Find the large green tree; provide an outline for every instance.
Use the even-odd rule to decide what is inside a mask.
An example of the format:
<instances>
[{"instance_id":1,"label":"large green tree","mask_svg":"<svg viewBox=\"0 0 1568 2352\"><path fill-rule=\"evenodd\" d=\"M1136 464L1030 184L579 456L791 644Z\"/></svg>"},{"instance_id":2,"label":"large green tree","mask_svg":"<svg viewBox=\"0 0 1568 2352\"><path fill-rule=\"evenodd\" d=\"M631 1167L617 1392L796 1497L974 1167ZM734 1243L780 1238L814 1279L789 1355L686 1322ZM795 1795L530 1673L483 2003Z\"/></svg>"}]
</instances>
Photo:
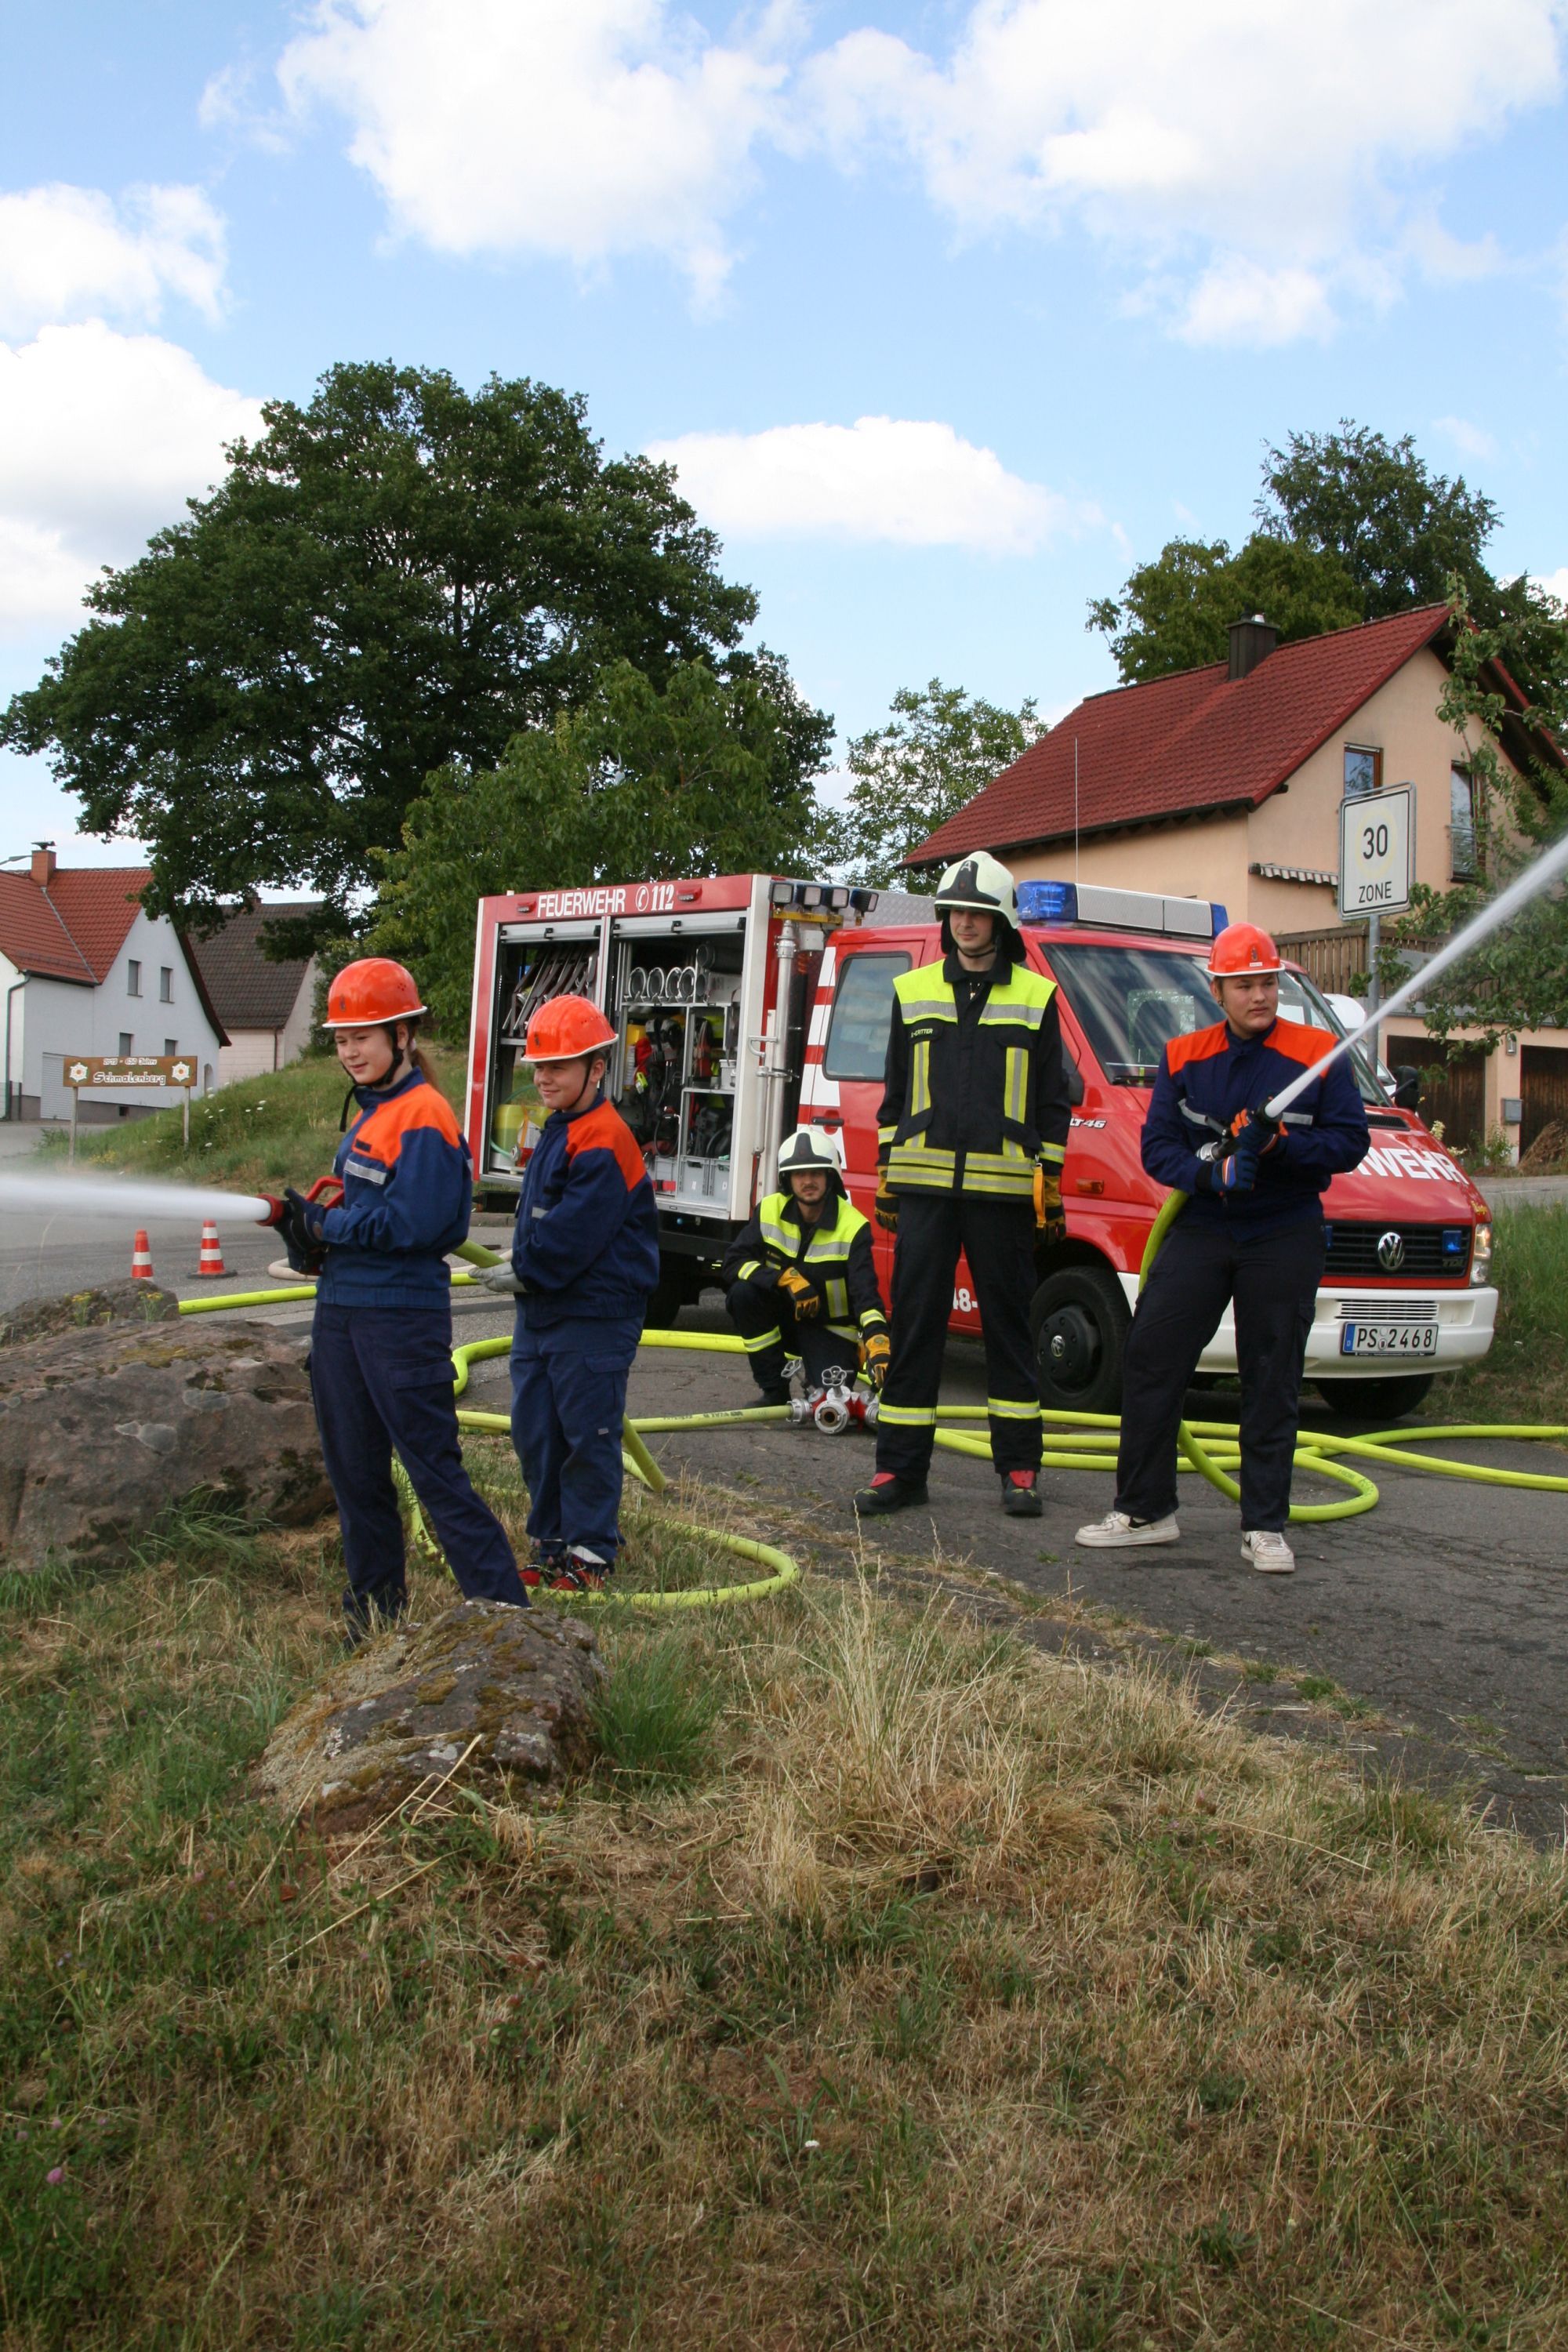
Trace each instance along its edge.
<instances>
[{"instance_id":1,"label":"large green tree","mask_svg":"<svg viewBox=\"0 0 1568 2352\"><path fill-rule=\"evenodd\" d=\"M731 655L719 668L698 661L676 666L660 690L627 662L609 667L584 705L514 737L496 767L478 772L452 765L435 773L406 812L400 845L374 859L383 879L369 945L411 963L438 1019L460 1035L468 1014L477 899L504 890L817 864L827 845L811 782L827 760L833 722L799 698L774 656Z\"/></svg>"},{"instance_id":2,"label":"large green tree","mask_svg":"<svg viewBox=\"0 0 1568 2352\"><path fill-rule=\"evenodd\" d=\"M1226 657L1229 623L1253 612L1262 612L1287 642L1460 595L1473 622L1497 633L1500 656L1533 699L1551 703L1568 681L1568 639L1549 598L1526 577L1500 581L1486 564L1485 551L1500 522L1493 501L1427 467L1408 434L1396 441L1347 419L1329 433L1293 433L1266 455L1255 512L1258 527L1234 553L1226 542L1177 538L1130 575L1118 595L1090 602L1089 625L1108 635L1122 681L1131 684Z\"/></svg>"},{"instance_id":3,"label":"large green tree","mask_svg":"<svg viewBox=\"0 0 1568 2352\"><path fill-rule=\"evenodd\" d=\"M897 691L887 725L850 740L846 763L854 780L840 820L837 857L853 880L877 886L905 883L901 858L977 793L1045 730L1032 698L1012 712L933 677L923 688Z\"/></svg>"},{"instance_id":4,"label":"large green tree","mask_svg":"<svg viewBox=\"0 0 1568 2352\"><path fill-rule=\"evenodd\" d=\"M223 484L89 593L93 616L0 719L0 741L49 757L92 832L137 835L152 845L154 907L199 915L263 882L310 883L336 908L370 876L373 851L397 844L405 814L433 770L492 768L518 730L543 728L584 702L606 667L628 662L658 688L684 665L731 648L756 611L752 592L720 577L718 541L679 495L671 470L640 457L609 460L588 430L583 400L525 380L492 380L471 394L443 372L374 363L332 367L308 404L268 403L262 437L233 446Z\"/></svg>"},{"instance_id":5,"label":"large green tree","mask_svg":"<svg viewBox=\"0 0 1568 2352\"><path fill-rule=\"evenodd\" d=\"M1234 554L1227 542L1179 538L1167 543L1158 558L1133 570L1118 597L1091 603L1089 625L1108 634L1122 682L1136 683L1226 658L1230 624L1255 612L1263 614L1288 641L1352 625L1365 617L1352 574L1333 553L1303 547L1258 532Z\"/></svg>"}]
</instances>

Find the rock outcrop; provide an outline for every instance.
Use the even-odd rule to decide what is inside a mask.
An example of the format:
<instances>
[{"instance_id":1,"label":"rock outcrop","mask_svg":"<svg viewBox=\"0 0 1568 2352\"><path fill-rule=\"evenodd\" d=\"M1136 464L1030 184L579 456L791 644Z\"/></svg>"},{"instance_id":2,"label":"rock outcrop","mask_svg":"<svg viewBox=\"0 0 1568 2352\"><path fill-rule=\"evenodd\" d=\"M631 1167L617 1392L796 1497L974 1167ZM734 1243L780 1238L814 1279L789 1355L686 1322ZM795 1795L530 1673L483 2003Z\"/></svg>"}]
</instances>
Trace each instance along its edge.
<instances>
[{"instance_id":1,"label":"rock outcrop","mask_svg":"<svg viewBox=\"0 0 1568 2352\"><path fill-rule=\"evenodd\" d=\"M171 1507L204 1493L257 1523L303 1524L331 1507L300 1338L271 1326L230 1318L146 1319L146 1310L169 1295L137 1287L131 1319L101 1319L89 1305L83 1328L78 1305L111 1297L110 1293L79 1293L37 1308L59 1310L66 1328L0 1347L0 1569L32 1570L51 1556L97 1563L118 1556Z\"/></svg>"},{"instance_id":2,"label":"rock outcrop","mask_svg":"<svg viewBox=\"0 0 1568 2352\"><path fill-rule=\"evenodd\" d=\"M367 1644L332 1670L277 1728L257 1769L257 1782L288 1818L305 1818L335 1834L381 1817L420 1785L453 1774L481 1784L515 1777L546 1788L587 1767L595 1750L591 1700L605 1672L594 1635L583 1621L540 1608L526 1610L498 1602L470 1600L455 1605L426 1624L405 1623Z\"/></svg>"},{"instance_id":3,"label":"rock outcrop","mask_svg":"<svg viewBox=\"0 0 1568 2352\"><path fill-rule=\"evenodd\" d=\"M127 1322L137 1325L177 1319L179 1304L176 1294L152 1282L130 1279L49 1297L24 1300L0 1317L0 1349L56 1335Z\"/></svg>"}]
</instances>

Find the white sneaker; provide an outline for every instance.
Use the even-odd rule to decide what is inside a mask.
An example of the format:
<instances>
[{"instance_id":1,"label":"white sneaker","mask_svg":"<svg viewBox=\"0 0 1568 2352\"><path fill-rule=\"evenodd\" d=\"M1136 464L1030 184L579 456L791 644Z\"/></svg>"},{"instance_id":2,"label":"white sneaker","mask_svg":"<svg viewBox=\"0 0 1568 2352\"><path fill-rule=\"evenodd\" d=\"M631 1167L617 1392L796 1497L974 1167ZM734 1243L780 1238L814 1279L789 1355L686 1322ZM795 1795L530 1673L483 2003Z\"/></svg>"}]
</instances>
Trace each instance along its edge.
<instances>
[{"instance_id":1,"label":"white sneaker","mask_svg":"<svg viewBox=\"0 0 1568 2352\"><path fill-rule=\"evenodd\" d=\"M1122 1549L1174 1543L1180 1539L1179 1525L1173 1514L1151 1521L1137 1522L1127 1513L1113 1509L1102 1520L1078 1528L1075 1540L1080 1545L1090 1548Z\"/></svg>"},{"instance_id":2,"label":"white sneaker","mask_svg":"<svg viewBox=\"0 0 1568 2352\"><path fill-rule=\"evenodd\" d=\"M1291 1549L1283 1534L1277 1530L1244 1530L1241 1541L1241 1556L1261 1573L1288 1574L1295 1570L1295 1559Z\"/></svg>"}]
</instances>

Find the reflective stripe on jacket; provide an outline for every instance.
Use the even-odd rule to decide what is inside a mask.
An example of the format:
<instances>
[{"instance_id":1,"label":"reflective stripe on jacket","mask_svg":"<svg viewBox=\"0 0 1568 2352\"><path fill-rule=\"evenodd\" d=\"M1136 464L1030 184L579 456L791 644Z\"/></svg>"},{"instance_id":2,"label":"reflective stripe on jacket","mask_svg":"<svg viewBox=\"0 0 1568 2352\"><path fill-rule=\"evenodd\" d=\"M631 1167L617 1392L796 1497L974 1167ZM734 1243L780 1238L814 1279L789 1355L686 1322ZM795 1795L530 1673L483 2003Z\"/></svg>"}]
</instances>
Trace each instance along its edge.
<instances>
[{"instance_id":1,"label":"reflective stripe on jacket","mask_svg":"<svg viewBox=\"0 0 1568 2352\"><path fill-rule=\"evenodd\" d=\"M317 1297L339 1307L426 1307L445 1305L450 1288L445 1255L468 1237L473 1178L468 1148L446 1097L416 1069L389 1090L353 1087L360 1112L338 1148L333 1169L343 1183L343 1200L321 1219L327 1255Z\"/></svg>"},{"instance_id":2,"label":"reflective stripe on jacket","mask_svg":"<svg viewBox=\"0 0 1568 2352\"><path fill-rule=\"evenodd\" d=\"M1278 1140L1258 1160L1256 1188L1244 1193L1215 1191L1213 1160L1199 1155L1220 1144L1242 1113L1254 1110L1319 1060L1331 1042L1323 1031L1279 1018L1261 1037L1239 1038L1225 1021L1169 1041L1163 1052L1141 1140L1143 1168L1158 1181L1192 1195L1186 1214L1258 1231L1299 1217L1321 1216L1320 1198L1334 1173L1356 1167L1371 1145L1367 1119L1349 1056L1342 1056L1305 1089L1286 1113Z\"/></svg>"},{"instance_id":3,"label":"reflective stripe on jacket","mask_svg":"<svg viewBox=\"0 0 1568 2352\"><path fill-rule=\"evenodd\" d=\"M886 1328L886 1318L875 1268L870 1224L842 1193L831 1189L816 1225L807 1226L800 1218L799 1204L791 1192L767 1195L732 1244L721 1271L724 1284L759 1280L765 1288L782 1266L796 1266L816 1291L829 1328L851 1342Z\"/></svg>"},{"instance_id":4,"label":"reflective stripe on jacket","mask_svg":"<svg viewBox=\"0 0 1568 2352\"><path fill-rule=\"evenodd\" d=\"M1070 1123L1055 983L1025 965L999 963L977 982L952 955L940 963L918 967L896 978L894 1015L889 1033L884 1097L879 1114L879 1154L894 1192L952 1192L1032 1202L1036 1163L1060 1171Z\"/></svg>"}]
</instances>

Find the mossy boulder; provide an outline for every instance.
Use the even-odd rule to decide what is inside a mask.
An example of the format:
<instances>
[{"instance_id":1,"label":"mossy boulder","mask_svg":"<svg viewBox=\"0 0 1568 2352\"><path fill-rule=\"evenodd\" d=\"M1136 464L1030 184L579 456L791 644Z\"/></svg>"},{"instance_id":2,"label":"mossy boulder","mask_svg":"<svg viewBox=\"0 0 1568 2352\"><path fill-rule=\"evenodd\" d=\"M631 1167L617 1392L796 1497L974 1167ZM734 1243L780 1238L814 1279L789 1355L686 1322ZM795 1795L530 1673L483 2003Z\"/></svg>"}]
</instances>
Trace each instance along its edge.
<instances>
[{"instance_id":1,"label":"mossy boulder","mask_svg":"<svg viewBox=\"0 0 1568 2352\"><path fill-rule=\"evenodd\" d=\"M77 1303L107 1294L79 1293L41 1306L63 1310L63 1325L48 1336L18 1339L0 1350L0 1569L31 1570L51 1558L112 1563L172 1507L201 1493L253 1523L304 1524L332 1506L316 1426L303 1349L298 1336L251 1319L78 1318Z\"/></svg>"},{"instance_id":2,"label":"mossy boulder","mask_svg":"<svg viewBox=\"0 0 1568 2352\"><path fill-rule=\"evenodd\" d=\"M333 1669L278 1727L257 1768L258 1784L288 1819L305 1818L327 1832L348 1831L384 1815L423 1785L432 1787L449 1776L481 1784L519 1780L547 1788L588 1767L596 1749L591 1703L605 1672L594 1634L581 1620L549 1610L471 1600L455 1605L426 1624L405 1623L365 1645Z\"/></svg>"}]
</instances>

